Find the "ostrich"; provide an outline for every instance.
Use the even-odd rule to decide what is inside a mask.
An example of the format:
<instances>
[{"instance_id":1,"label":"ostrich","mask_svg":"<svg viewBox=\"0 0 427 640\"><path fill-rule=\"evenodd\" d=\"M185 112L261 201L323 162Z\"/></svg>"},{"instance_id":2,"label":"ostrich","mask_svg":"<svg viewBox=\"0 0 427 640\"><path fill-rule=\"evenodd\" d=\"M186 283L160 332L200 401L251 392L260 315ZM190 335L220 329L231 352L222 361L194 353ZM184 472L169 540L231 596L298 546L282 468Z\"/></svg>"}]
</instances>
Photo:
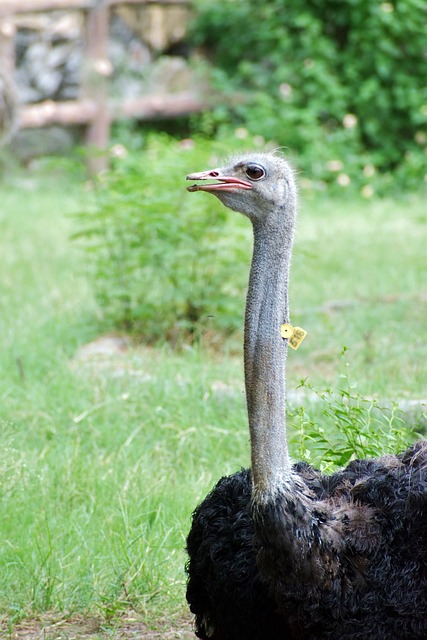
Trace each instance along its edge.
<instances>
[{"instance_id":1,"label":"ostrich","mask_svg":"<svg viewBox=\"0 0 427 640\"><path fill-rule=\"evenodd\" d=\"M187 543L188 565L187 600L195 616L196 636L209 640L427 640L427 443L421 440L399 455L351 462L345 469L327 477L304 463L292 464L287 447L285 409L285 365L289 339L281 336L281 325L289 324L288 295L289 268L296 211L296 189L293 171L286 160L275 154L254 153L232 160L227 166L186 176L190 180L203 182L187 187L189 191L204 191L216 195L224 205L247 216L253 225L254 244L245 315L244 352L245 381L251 449L251 468L222 479L194 512Z\"/></svg>"}]
</instances>

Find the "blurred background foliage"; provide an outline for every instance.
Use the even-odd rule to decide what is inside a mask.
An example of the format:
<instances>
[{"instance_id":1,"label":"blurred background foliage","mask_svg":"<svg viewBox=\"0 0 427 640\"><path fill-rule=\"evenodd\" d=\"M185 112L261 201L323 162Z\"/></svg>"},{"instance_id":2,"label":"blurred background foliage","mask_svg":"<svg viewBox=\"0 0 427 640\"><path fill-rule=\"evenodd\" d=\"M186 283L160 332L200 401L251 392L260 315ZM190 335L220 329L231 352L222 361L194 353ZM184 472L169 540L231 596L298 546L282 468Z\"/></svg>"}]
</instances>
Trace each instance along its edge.
<instances>
[{"instance_id":1,"label":"blurred background foliage","mask_svg":"<svg viewBox=\"0 0 427 640\"><path fill-rule=\"evenodd\" d=\"M214 198L186 197L184 175L218 164L228 153L255 147L266 149L282 146L299 171L299 185L308 197L319 192L361 200L427 188L427 2L423 0L399 0L395 3L366 0L308 0L302 5L298 0L204 0L196 4L188 40L204 88L209 77L212 109L168 125L169 135L159 131L159 124L153 123L151 128L116 124L111 169L96 179L93 206L79 215L79 233L89 256L89 270L105 320L112 326L140 336L149 343L166 340L174 344L219 335L221 339L239 328L251 244L250 229L239 217L229 215Z\"/></svg>"},{"instance_id":2,"label":"blurred background foliage","mask_svg":"<svg viewBox=\"0 0 427 640\"><path fill-rule=\"evenodd\" d=\"M218 89L230 95L229 105L219 104L213 113L201 118L200 127L211 134L231 124L244 126L251 133L285 146L291 156L295 156L304 178L321 187L327 183L341 187L349 186L350 182L363 189L368 197L375 190L383 191L392 186L416 188L426 177L427 125L427 3L423 0L398 0L392 3L367 0L308 0L302 4L299 0L270 0L266 3L255 0L205 0L196 5L196 15L191 32L192 41L207 54L213 67L212 77ZM241 101L230 97L241 91Z\"/></svg>"}]
</instances>

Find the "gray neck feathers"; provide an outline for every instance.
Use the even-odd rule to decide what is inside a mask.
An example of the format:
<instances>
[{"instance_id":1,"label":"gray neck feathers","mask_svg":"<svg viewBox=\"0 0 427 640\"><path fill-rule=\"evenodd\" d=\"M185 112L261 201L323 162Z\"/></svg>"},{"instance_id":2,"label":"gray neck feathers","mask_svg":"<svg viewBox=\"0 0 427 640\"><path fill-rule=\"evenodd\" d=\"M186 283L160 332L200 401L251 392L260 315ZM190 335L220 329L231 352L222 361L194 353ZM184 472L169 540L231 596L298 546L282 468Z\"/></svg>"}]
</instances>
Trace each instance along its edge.
<instances>
[{"instance_id":1,"label":"gray neck feathers","mask_svg":"<svg viewBox=\"0 0 427 640\"><path fill-rule=\"evenodd\" d=\"M281 324L289 322L288 291L289 270L292 245L295 207L293 202L290 212L281 208L274 210L265 219L253 221L254 235L254 247L249 282L245 319L244 357L245 365L245 379L251 443L251 458L255 500L263 500L275 493L277 489L290 481L292 475L286 435L286 414L285 370L287 351L287 341L282 339L280 332Z\"/></svg>"}]
</instances>

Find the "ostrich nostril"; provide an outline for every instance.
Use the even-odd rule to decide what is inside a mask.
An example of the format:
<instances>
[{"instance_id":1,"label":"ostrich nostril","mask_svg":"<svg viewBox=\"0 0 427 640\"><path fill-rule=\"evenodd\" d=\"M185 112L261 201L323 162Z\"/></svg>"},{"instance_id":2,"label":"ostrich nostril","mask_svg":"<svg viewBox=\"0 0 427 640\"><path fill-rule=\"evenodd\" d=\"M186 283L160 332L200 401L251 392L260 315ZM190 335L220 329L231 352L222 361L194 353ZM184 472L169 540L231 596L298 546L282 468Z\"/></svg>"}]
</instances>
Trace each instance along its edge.
<instances>
[{"instance_id":1,"label":"ostrich nostril","mask_svg":"<svg viewBox=\"0 0 427 640\"><path fill-rule=\"evenodd\" d=\"M210 173L209 171L209 176L210 176L214 178L218 177L219 176L219 172L215 171L211 171Z\"/></svg>"}]
</instances>

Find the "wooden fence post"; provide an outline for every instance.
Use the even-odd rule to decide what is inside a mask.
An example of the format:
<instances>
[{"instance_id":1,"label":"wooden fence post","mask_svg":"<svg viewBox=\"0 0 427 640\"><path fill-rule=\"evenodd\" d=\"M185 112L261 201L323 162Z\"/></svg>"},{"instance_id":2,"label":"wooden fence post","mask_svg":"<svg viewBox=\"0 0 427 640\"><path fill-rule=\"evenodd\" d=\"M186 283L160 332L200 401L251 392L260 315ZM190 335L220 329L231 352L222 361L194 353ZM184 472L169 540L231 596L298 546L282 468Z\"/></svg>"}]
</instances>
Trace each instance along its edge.
<instances>
[{"instance_id":1,"label":"wooden fence post","mask_svg":"<svg viewBox=\"0 0 427 640\"><path fill-rule=\"evenodd\" d=\"M44 127L52 124L69 125L86 125L87 161L89 173L93 175L108 167L108 146L111 121L122 118L136 118L144 120L162 117L173 117L203 111L208 107L208 100L197 91L185 91L169 94L153 94L130 98L109 100L109 78L113 70L108 54L109 11L112 7L124 4L133 5L165 5L188 6L191 0L0 0L0 93L6 89L6 99L0 99L6 107L0 114L0 138L10 138L18 123L21 128ZM40 102L18 106L13 80L15 63L15 14L56 10L79 10L85 12L84 55L80 93L77 99L62 101L44 100Z\"/></svg>"},{"instance_id":2,"label":"wooden fence post","mask_svg":"<svg viewBox=\"0 0 427 640\"><path fill-rule=\"evenodd\" d=\"M18 102L17 93L14 81L15 61L15 56L14 39L16 30L12 14L9 15L5 14L0 20L0 146L10 141L18 126Z\"/></svg>"},{"instance_id":3,"label":"wooden fence post","mask_svg":"<svg viewBox=\"0 0 427 640\"><path fill-rule=\"evenodd\" d=\"M14 39L16 30L12 14L11 15L4 17L0 20L0 61L1 69L13 76L15 69L15 60Z\"/></svg>"},{"instance_id":4,"label":"wooden fence post","mask_svg":"<svg viewBox=\"0 0 427 640\"><path fill-rule=\"evenodd\" d=\"M86 142L88 146L88 158L87 162L89 173L93 175L107 168L108 164L107 151L110 128L110 116L108 102L108 78L112 72L112 65L108 58L108 42L109 12L107 0L95 0L94 5L87 10L86 21L86 36L83 72L82 93L82 99L89 98L95 105L94 116L89 122L86 135Z\"/></svg>"}]
</instances>

